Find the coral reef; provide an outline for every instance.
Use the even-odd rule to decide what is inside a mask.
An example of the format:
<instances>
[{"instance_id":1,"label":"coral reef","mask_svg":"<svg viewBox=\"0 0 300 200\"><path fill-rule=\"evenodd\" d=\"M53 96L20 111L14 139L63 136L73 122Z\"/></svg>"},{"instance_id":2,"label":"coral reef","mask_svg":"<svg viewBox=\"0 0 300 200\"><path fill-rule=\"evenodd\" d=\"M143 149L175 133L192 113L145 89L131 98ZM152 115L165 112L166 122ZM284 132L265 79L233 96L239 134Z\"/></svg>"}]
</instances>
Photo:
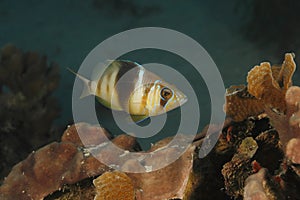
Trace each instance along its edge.
<instances>
[{"instance_id":1,"label":"coral reef","mask_svg":"<svg viewBox=\"0 0 300 200\"><path fill-rule=\"evenodd\" d=\"M107 167L90 155L86 155L80 145L81 142L78 136L76 142L73 137L72 140L68 140L68 135L76 135L76 129L73 125L65 131L62 143L54 142L47 145L37 151L30 154L26 159L15 166L4 182L0 189L0 195L1 199L41 199L55 191L60 189L63 185L68 183L71 184L75 183L85 178L104 172ZM85 128L87 135L93 138L98 137L103 137L109 134L100 127L86 128L86 124L78 124L78 128Z\"/></svg>"},{"instance_id":2,"label":"coral reef","mask_svg":"<svg viewBox=\"0 0 300 200\"><path fill-rule=\"evenodd\" d=\"M44 198L48 200L57 199L93 199L98 194L97 198L101 199L102 192L106 191L105 183L110 188L107 195L118 195L118 184L121 188L120 176L124 180L124 184L133 189L136 200L159 199L227 199L231 197L240 198L245 192L244 188L249 188L247 178L260 171L262 166L269 169L267 187L263 187L265 191L275 195L285 194L295 199L299 194L297 187L300 180L292 168L285 169L282 163L283 155L279 143L278 133L271 127L267 118L258 120L252 119L241 122L230 122L224 127L215 128L215 132L222 132L217 145L205 158L199 159L197 155L202 143L203 132L196 136L196 140L179 159L167 166L156 171L143 173L126 173L115 171L94 158L105 155L107 160L114 159L115 155L110 150L110 146L102 144L107 137L121 148L133 151L141 151L133 136L121 135L114 138L103 128L82 123L76 124L67 128L63 135L60 143L55 142L48 145L31 154L27 159L15 166L0 188L0 199L39 199ZM172 154L173 149L167 145L172 138L166 138L153 145L149 152L155 151L162 155L155 158L148 157L143 160L143 164L152 165L162 162ZM127 157L121 169L133 169L143 167L141 161ZM257 175L250 179L256 183L260 182L262 176ZM94 157L87 150L98 148ZM84 131L85 136L80 138L76 130ZM127 196L130 200L132 196L131 188ZM93 183L97 185L95 190ZM206 133L206 128L202 131ZM225 187L225 191L220 190ZM86 146L82 147L84 142ZM257 176L261 178L256 180Z\"/></svg>"},{"instance_id":3,"label":"coral reef","mask_svg":"<svg viewBox=\"0 0 300 200\"><path fill-rule=\"evenodd\" d=\"M31 153L28 158L16 165L6 179L0 189L0 199L41 199L53 193L57 197L56 191L64 190L66 186L74 184L94 176L102 175L93 180L98 192L87 190L86 191L93 194L79 194L86 196L92 196L97 192L97 199L104 199L101 195L107 188L99 183L106 183L108 178L110 183L116 181L121 185L120 178L123 178L125 184L130 184L125 180L131 180L137 199L182 198L192 192L192 182L196 185L195 181L189 181L192 174L193 158L195 146L192 145L177 161L166 167L156 171L148 173L130 173L126 175L120 172L106 172L112 169L98 161L95 157L101 156L105 155L107 160L114 159L115 154L109 151L110 146L102 145L106 138L113 138L104 128L92 126L84 123L80 123L69 127L64 133L61 142L54 142L49 144L35 152ZM154 160L150 157L143 161L149 165L162 162L174 149L167 147L163 147L171 140L168 138L163 141L158 142L150 151L160 151L161 156ZM114 144L125 150L141 150L133 137L125 135L121 135L111 140ZM122 168L132 167L136 168L141 166L138 160L128 159ZM97 154L94 158L89 152L89 148L92 149L98 148ZM123 195L110 187L109 195ZM77 130L84 130L85 138L79 138ZM83 146L82 139L86 146ZM60 195L63 199L66 196ZM106 175L102 176L105 171Z\"/></svg>"},{"instance_id":4,"label":"coral reef","mask_svg":"<svg viewBox=\"0 0 300 200\"><path fill-rule=\"evenodd\" d=\"M1 160L0 169L0 180L8 173L8 169L12 167L15 163L23 159L33 150L57 138L52 128L52 122L59 116L60 111L57 99L53 97L53 93L58 86L59 82L59 68L57 64L53 63L49 64L46 57L34 52L24 52L9 43L1 49L0 62L0 100L1 104L0 115L0 156Z\"/></svg>"},{"instance_id":5,"label":"coral reef","mask_svg":"<svg viewBox=\"0 0 300 200\"><path fill-rule=\"evenodd\" d=\"M244 85L243 90L233 91L234 86L227 90L226 99L226 105L224 106L227 116L237 123L244 123L252 119L269 119L268 126L266 130L255 137L258 144L258 151L250 161L257 160L259 164L267 169L262 169L256 174L251 175L245 182L246 186L243 189L244 182L239 186L237 192L234 182L237 179L232 177L228 171L229 167L224 166L223 173L227 192L232 196L239 197L244 193L244 198L271 199L281 199L288 198L295 199L299 198L299 192L296 192L292 185L300 185L299 178L299 159L300 151L299 140L300 136L299 115L300 87L292 86L292 76L295 70L296 66L293 59L295 55L287 53L282 66L272 66L268 63L261 63L260 66L255 66L248 74L247 80L248 84L247 89ZM255 171L251 172L249 166L249 161L240 165L241 169L235 166L235 175L239 173L246 177ZM271 177L278 182L277 186L271 181L266 177ZM259 156L261 151L270 153ZM271 163L278 163L274 166L267 166ZM270 148L277 151L277 153L270 151ZM248 170L244 171L243 170L248 164ZM267 188L273 184L272 190ZM242 163L232 160L236 164ZM233 181L226 183L227 179ZM257 192L253 191L255 187ZM236 109L235 105L239 106ZM279 157L282 153L282 158ZM254 136L252 131L252 137Z\"/></svg>"},{"instance_id":6,"label":"coral reef","mask_svg":"<svg viewBox=\"0 0 300 200\"><path fill-rule=\"evenodd\" d=\"M291 87L292 83L292 76L296 67L294 60L293 61L294 55L290 53L286 53L284 62L281 67L275 66L271 67L269 63L265 62L259 66L255 66L248 74L247 79L248 84L247 89L232 92L232 90L227 90L225 110L227 115L235 121L241 121L252 116L257 116L262 113L266 113L270 120L272 125L279 133L280 139L284 150L289 140L299 135L299 128L297 118L298 103L300 100L300 93L298 87ZM241 98L241 92L247 93L242 96L247 98Z\"/></svg>"},{"instance_id":7,"label":"coral reef","mask_svg":"<svg viewBox=\"0 0 300 200\"><path fill-rule=\"evenodd\" d=\"M286 95L287 89L292 85L291 79L296 67L295 63L293 59L294 55L290 53L285 54L285 59L281 67L275 66L271 67L270 63L265 62L260 64L259 66L255 66L248 74L247 79L248 84L247 87L243 86L231 86L226 92L226 103L224 107L225 113L235 121L241 121L251 116L256 116L270 109L276 110L278 112L284 113L286 110L285 93Z\"/></svg>"},{"instance_id":8,"label":"coral reef","mask_svg":"<svg viewBox=\"0 0 300 200\"><path fill-rule=\"evenodd\" d=\"M270 124L268 118L263 118L258 120L251 118L243 122L232 122L229 126L224 128L220 139L215 148L217 153L228 158L229 161L224 163L222 170L222 174L224 178L224 186L227 194L235 199L255 197L258 199L262 199L266 196L268 197L264 199L284 199L287 198L296 199L299 197L300 193L294 189L291 185L295 187L300 184L298 176L294 173L289 164L284 160L285 156L281 147L279 137L277 132ZM254 188L261 188L256 195ZM238 148L236 144L240 144ZM265 170L269 172L262 172Z\"/></svg>"},{"instance_id":9,"label":"coral reef","mask_svg":"<svg viewBox=\"0 0 300 200\"><path fill-rule=\"evenodd\" d=\"M135 138L124 134L114 137L101 127L82 123L75 124L67 128L61 138L61 142L53 142L30 154L28 158L16 165L0 187L0 198L5 200L16 199L44 199L48 200L85 199L135 199L139 200L166 199L206 199L210 200L223 199L256 199L260 200L269 199L299 199L300 173L299 163L300 159L300 134L299 117L300 87L291 85L291 77L295 69L295 65L292 54L286 54L285 60L282 66L271 66L267 62L255 67L249 72L247 79L249 86L232 86L227 92L225 110L228 116L223 126L211 125L211 132L207 134L207 127L196 136L183 154L178 154L180 147L192 139L186 136L178 135L177 145L170 145L171 137L165 138L157 142L146 152L142 151ZM198 158L202 144L209 144L215 134L219 136L217 143L211 152L204 158ZM154 171L150 170L174 156L174 152L178 159L165 167ZM143 156L138 159L132 157L128 152L145 153L152 156ZM141 172L139 173L126 173L129 169ZM114 143L120 150L112 149ZM209 140L203 143L203 138ZM85 134L79 136L78 132ZM101 163L99 159L107 164Z\"/></svg>"}]
</instances>

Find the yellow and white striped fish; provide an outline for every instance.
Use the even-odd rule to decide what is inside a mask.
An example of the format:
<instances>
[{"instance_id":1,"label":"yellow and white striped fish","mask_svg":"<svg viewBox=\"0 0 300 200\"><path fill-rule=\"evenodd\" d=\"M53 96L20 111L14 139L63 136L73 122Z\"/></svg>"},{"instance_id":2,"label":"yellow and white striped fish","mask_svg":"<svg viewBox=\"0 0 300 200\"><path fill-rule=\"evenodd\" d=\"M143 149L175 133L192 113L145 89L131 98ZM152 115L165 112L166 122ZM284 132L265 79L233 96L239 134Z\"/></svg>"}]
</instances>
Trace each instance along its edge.
<instances>
[{"instance_id":1,"label":"yellow and white striped fish","mask_svg":"<svg viewBox=\"0 0 300 200\"><path fill-rule=\"evenodd\" d=\"M160 77L146 69L138 63L124 60L115 60L110 63L103 73L96 69L91 80L85 78L69 69L72 72L84 82L85 88L81 96L82 97L90 95L95 95L101 104L111 109L125 111L129 113L134 121L139 121L150 116L155 116L172 110L182 105L187 101L187 97L179 90L175 86L163 81ZM100 66L99 68L104 68Z\"/></svg>"}]
</instances>

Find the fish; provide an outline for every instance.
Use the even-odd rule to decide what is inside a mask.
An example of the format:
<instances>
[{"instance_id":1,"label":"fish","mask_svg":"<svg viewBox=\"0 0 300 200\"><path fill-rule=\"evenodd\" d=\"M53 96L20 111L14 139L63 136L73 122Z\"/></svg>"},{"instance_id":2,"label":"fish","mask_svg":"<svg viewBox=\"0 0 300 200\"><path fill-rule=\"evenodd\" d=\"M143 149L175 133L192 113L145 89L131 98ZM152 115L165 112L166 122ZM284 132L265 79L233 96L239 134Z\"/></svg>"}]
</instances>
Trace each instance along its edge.
<instances>
[{"instance_id":1,"label":"fish","mask_svg":"<svg viewBox=\"0 0 300 200\"><path fill-rule=\"evenodd\" d=\"M142 121L147 118L165 113L181 106L188 101L187 96L174 85L168 83L154 73L146 69L138 63L126 60L115 60L107 62L109 64L101 64L95 67L90 80L70 69L69 70L84 82L84 88L80 98L92 95L96 96L96 98L102 105L113 110L124 111L131 115L132 121L137 122Z\"/></svg>"}]
</instances>

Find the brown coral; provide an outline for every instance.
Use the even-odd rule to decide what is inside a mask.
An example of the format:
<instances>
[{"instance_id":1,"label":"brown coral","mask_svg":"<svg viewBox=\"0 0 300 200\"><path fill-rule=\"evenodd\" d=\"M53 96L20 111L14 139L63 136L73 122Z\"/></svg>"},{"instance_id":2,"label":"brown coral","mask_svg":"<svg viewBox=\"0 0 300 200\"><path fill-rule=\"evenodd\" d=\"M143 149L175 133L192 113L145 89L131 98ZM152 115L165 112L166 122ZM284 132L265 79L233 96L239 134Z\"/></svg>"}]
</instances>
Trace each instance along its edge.
<instances>
[{"instance_id":1,"label":"brown coral","mask_svg":"<svg viewBox=\"0 0 300 200\"><path fill-rule=\"evenodd\" d=\"M280 91L279 85L278 84L274 79L271 68L270 63L265 62L260 64L260 66L255 66L248 74L247 79L248 85L248 89L249 93L256 97L258 99L262 99L267 98L265 94L267 92L271 92L269 93Z\"/></svg>"},{"instance_id":2,"label":"brown coral","mask_svg":"<svg viewBox=\"0 0 300 200\"><path fill-rule=\"evenodd\" d=\"M0 156L1 160L0 169L1 173L0 178L7 173L7 169L17 162L23 159L33 150L55 139L60 136L50 133L53 121L59 116L60 111L57 99L53 97L54 90L58 87L59 81L59 69L58 65L54 63L48 64L46 56L41 56L37 53L33 52L24 52L12 45L8 44L1 49L0 62L0 101L1 105L0 114Z\"/></svg>"},{"instance_id":3,"label":"brown coral","mask_svg":"<svg viewBox=\"0 0 300 200\"><path fill-rule=\"evenodd\" d=\"M294 54L290 53L286 53L284 62L281 67L275 66L271 67L269 63L264 62L259 66L255 66L248 74L247 80L248 84L247 88L240 86L233 86L228 89L228 93L226 96L226 101L225 110L228 116L229 116L235 121L241 121L251 116L256 116L264 112L267 114L270 119L271 123L279 133L280 138L284 151L289 140L295 137L298 137L300 132L298 124L299 124L300 120L299 121L300 112L295 112L299 109L300 95L300 91L298 87L291 87L292 83L292 76L296 67L294 60ZM232 91L236 88L240 89L234 91Z\"/></svg>"},{"instance_id":4,"label":"brown coral","mask_svg":"<svg viewBox=\"0 0 300 200\"><path fill-rule=\"evenodd\" d=\"M197 185L196 179L193 179L193 169L192 171L194 156L195 145L191 145L184 154L179 157L176 161L163 168L153 171L150 168L156 168L156 165L160 165L162 162L166 162L167 159L173 156L179 150L174 147L167 146L172 138L166 138L153 145L149 152L155 152L156 156L146 156L141 160L124 156L122 157L126 162L121 166L121 170L128 171L129 168L132 171L140 171L143 173L126 173L128 177L130 177L131 181L127 180L125 181L125 185L133 183L135 191L135 197L137 200L168 199L179 198L177 199L187 198L193 191L193 186ZM101 192L105 192L106 197L116 197L113 199L118 199L122 197L122 193L116 193L115 189L108 191L104 188L98 188L96 192L99 192L99 199L104 198L101 194ZM113 154L113 152L107 152L103 155ZM133 198L130 191L129 199ZM152 172L142 172L149 170ZM109 180L105 178L104 182ZM177 148L181 148L179 144ZM117 194L121 196L113 196ZM100 175L99 179L102 180Z\"/></svg>"},{"instance_id":5,"label":"brown coral","mask_svg":"<svg viewBox=\"0 0 300 200\"><path fill-rule=\"evenodd\" d=\"M194 152L195 146L190 146L185 153L181 156L176 161L165 167L161 169L147 173L131 173L127 175L132 178L132 179L136 188L138 189L137 194L137 200L151 200L158 199L156 200L167 199L181 199L186 198L191 194L192 190L190 183L193 176L193 169L192 171L194 156ZM153 165L161 162L165 162L165 158L166 159L173 154L172 148L167 148L160 150L159 149L161 156L156 156L156 159L152 159L150 157L144 162L148 165ZM125 164L124 168L129 167L134 167L136 168L141 167L141 163L134 163L134 160L128 160Z\"/></svg>"},{"instance_id":6,"label":"brown coral","mask_svg":"<svg viewBox=\"0 0 300 200\"><path fill-rule=\"evenodd\" d=\"M294 72L296 66L293 59L295 55L290 53L285 55L285 59L283 63L281 68L275 67L275 66L271 68L270 64L266 62L263 63L259 66L254 67L248 74L247 80L248 84L248 89L249 93L262 101L264 105L270 108L275 109L281 112L286 112L285 96L287 89L293 84L291 79Z\"/></svg>"},{"instance_id":7,"label":"brown coral","mask_svg":"<svg viewBox=\"0 0 300 200\"><path fill-rule=\"evenodd\" d=\"M119 152L111 152L111 147L105 138L111 138L108 132L98 126L93 126L83 123L79 123L70 127L65 131L60 143L54 142L29 155L27 159L15 166L0 188L0 198L5 200L16 199L41 199L54 192L64 188L66 184L74 184L82 180L93 176L97 176L112 169L97 160L96 158L106 159L107 162L113 162L121 165L125 161L122 159L128 160L120 168L125 169L129 167L131 170L140 167L144 169L144 165L156 167L154 165L164 162L178 151L176 148L181 148L180 144L176 147L167 146L171 138L167 138L154 145L150 152L156 151L157 157L148 156L143 160L131 159L125 155L121 158L117 156ZM177 160L166 167L155 171L142 173L132 173L110 172L96 179L94 183L97 187L97 199L104 199L103 194L107 197L109 196L113 199L119 199L125 195L123 187L130 188L126 193L129 199L133 198L146 200L151 199L183 198L192 193L193 186L197 184L197 179L193 178L193 169L192 171L195 146L191 145L185 153ZM134 138L130 136L121 135L111 140L114 144L127 151L131 151L139 148ZM77 130L84 131L86 137L96 138L95 142L87 139L88 146L83 146L79 136ZM121 193L116 192L118 184L122 189ZM107 187L111 189L116 186L113 190L107 191ZM179 140L184 142L184 136ZM116 161L117 157L121 161ZM91 153L92 149L94 157ZM120 180L123 181L121 185ZM132 192L134 188L135 193Z\"/></svg>"},{"instance_id":8,"label":"brown coral","mask_svg":"<svg viewBox=\"0 0 300 200\"><path fill-rule=\"evenodd\" d=\"M248 84L247 88L244 86L233 86L228 89L226 95L226 100L225 109L226 115L230 117L235 121L241 121L251 116L256 116L266 111L266 109L271 109L277 112L286 113L286 108L285 95L288 89L292 84L291 78L295 70L296 66L293 59L295 54L289 53L285 54L285 59L281 67L275 66L271 67L270 63L265 62L260 64L259 66L255 66L248 74L247 79Z\"/></svg>"},{"instance_id":9,"label":"brown coral","mask_svg":"<svg viewBox=\"0 0 300 200\"><path fill-rule=\"evenodd\" d=\"M96 146L103 142L98 138L112 137L102 128L88 125L84 123L79 123L68 128L62 137L63 141L59 143L54 142L30 154L28 158L16 165L6 179L0 189L0 198L5 200L14 199L40 199L63 187L64 184L73 184L88 177L98 175L108 170L108 167L103 164L86 152L84 147L81 144L80 138L76 136L77 132L76 126L80 129L84 129L86 134L87 135L98 139L92 143ZM129 148L127 143L122 142L125 148ZM113 140L118 141L118 136ZM137 143L131 142L132 145ZM70 137L71 135L75 137Z\"/></svg>"},{"instance_id":10,"label":"brown coral","mask_svg":"<svg viewBox=\"0 0 300 200\"><path fill-rule=\"evenodd\" d=\"M245 187L244 198L250 198L264 199L268 198L275 199L283 199L283 192L286 197L291 198L298 197L298 191L297 193L294 185L300 184L298 163L300 163L300 141L300 87L292 86L292 76L295 70L294 54L289 53L285 55L285 59L281 67L277 66L272 66L268 63L261 63L261 65L254 67L248 74L247 80L248 84L247 89L232 92L227 99L225 110L228 116L235 121L241 121L246 119L251 116L259 118L267 116L269 120L269 130L262 133L255 138L259 145L259 150L254 159L259 159L261 164L265 167L269 164L268 169L275 174L272 178L280 184L280 187L277 187L270 178L272 176L266 176L266 172L262 171L249 177ZM232 181L228 182L226 178L230 173L225 174L225 186L228 185L227 192L232 195L236 194L234 185L232 185L237 178L227 179ZM245 169L249 162L235 166L239 169ZM242 95L248 97L243 99L239 96L247 91L248 95ZM224 169L230 169L227 162ZM281 167L278 169L278 163L281 163ZM245 122L253 120L253 118L245 121ZM273 158L272 167L270 164ZM252 190L257 189L257 193ZM262 113L266 113L263 115L258 115ZM285 155L285 159L281 158ZM238 164L241 162L233 162ZM273 188L269 187L273 184ZM255 103L257 107L253 106ZM278 143L278 137L280 142Z\"/></svg>"},{"instance_id":11,"label":"brown coral","mask_svg":"<svg viewBox=\"0 0 300 200\"><path fill-rule=\"evenodd\" d=\"M224 109L227 115L232 117L234 121L242 121L248 117L253 116L254 116L263 112L264 111L264 107L262 103L252 95L248 92L247 87L243 85L239 85L241 86L232 86L226 90L226 99L227 103L225 104Z\"/></svg>"},{"instance_id":12,"label":"brown coral","mask_svg":"<svg viewBox=\"0 0 300 200\"><path fill-rule=\"evenodd\" d=\"M223 166L222 173L224 177L225 183L226 192L230 195L235 197L239 197L243 192L244 182L247 177L252 173L251 160L258 148L258 146L256 142L253 138L249 137L246 137L242 142L238 149L237 153L235 154L230 162L228 162Z\"/></svg>"}]
</instances>

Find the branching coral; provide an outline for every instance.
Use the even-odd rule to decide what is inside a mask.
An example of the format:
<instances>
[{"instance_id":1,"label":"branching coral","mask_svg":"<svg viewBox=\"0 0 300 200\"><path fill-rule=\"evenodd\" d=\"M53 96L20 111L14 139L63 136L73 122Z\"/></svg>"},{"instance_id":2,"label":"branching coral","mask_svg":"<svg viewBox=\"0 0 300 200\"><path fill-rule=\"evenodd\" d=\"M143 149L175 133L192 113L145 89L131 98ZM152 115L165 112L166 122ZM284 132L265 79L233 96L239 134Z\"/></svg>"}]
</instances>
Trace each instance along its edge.
<instances>
[{"instance_id":1,"label":"branching coral","mask_svg":"<svg viewBox=\"0 0 300 200\"><path fill-rule=\"evenodd\" d=\"M292 83L292 76L296 67L294 60L293 61L294 55L290 53L286 53L284 62L281 67L275 66L271 67L269 63L265 62L258 66L255 66L248 74L247 79L248 85L246 89L245 86L242 90L232 91L233 86L227 90L225 110L228 116L232 118L235 121L241 121L251 116L257 116L263 112L267 114L270 119L271 123L279 133L281 141L285 149L286 144L289 140L294 137L295 131L290 129L289 119L293 115L295 119L296 114L292 114L296 111L295 105L300 99L295 100L296 96L295 87L291 87ZM293 117L291 123L296 123Z\"/></svg>"},{"instance_id":2,"label":"branching coral","mask_svg":"<svg viewBox=\"0 0 300 200\"><path fill-rule=\"evenodd\" d=\"M272 183L266 179L266 171L262 169L259 173L252 175L247 179L244 194L244 198L249 198L266 199L267 197L273 199L281 199L284 191L284 195L294 197L298 195L292 188L290 181L299 184L300 171L296 164L300 164L300 134L299 117L300 87L292 86L292 76L296 67L293 54L287 53L282 66L272 66L268 63L264 62L259 65L254 67L248 74L247 80L248 86L243 86L242 90L232 91L232 88L238 88L234 86L227 90L225 110L228 116L234 121L242 121L251 117L260 120L260 116L269 118L271 127L275 127L273 131L275 135L278 133L280 141L280 146L286 159L284 158L280 168L273 174L273 178L280 182L281 188L277 187L272 194L274 196L270 197L271 193L266 190L266 183ZM272 140L267 140L268 146L277 147L275 138ZM261 134L255 138L258 142L265 137ZM266 145L260 142L259 148ZM254 188L258 189L257 193L253 192ZM264 155L265 160L269 158L269 156ZM266 132L272 133L272 128L270 130ZM259 158L259 154L254 157ZM232 189L231 184L229 189ZM265 115L259 115L263 113Z\"/></svg>"},{"instance_id":3,"label":"branching coral","mask_svg":"<svg viewBox=\"0 0 300 200\"><path fill-rule=\"evenodd\" d=\"M6 175L6 170L10 168L16 162L22 160L30 152L38 147L47 143L58 136L50 134L52 123L59 115L60 111L57 100L53 96L54 90L58 87L59 81L59 69L58 65L54 63L48 64L46 57L33 52L23 52L12 45L6 45L1 49L0 62L0 101L1 105L0 114L0 156L1 160L0 171Z\"/></svg>"},{"instance_id":4,"label":"branching coral","mask_svg":"<svg viewBox=\"0 0 300 200\"><path fill-rule=\"evenodd\" d=\"M231 86L226 92L226 103L224 107L226 112L227 116L231 117L234 121L241 121L251 116L256 116L270 109L280 112L285 113L286 109L285 95L288 88L292 85L291 79L296 67L293 59L294 55L289 53L285 55L285 59L281 67L276 66L272 66L266 62L262 63L258 66L256 66L248 73L247 80L248 84L247 87L243 86Z\"/></svg>"}]
</instances>

